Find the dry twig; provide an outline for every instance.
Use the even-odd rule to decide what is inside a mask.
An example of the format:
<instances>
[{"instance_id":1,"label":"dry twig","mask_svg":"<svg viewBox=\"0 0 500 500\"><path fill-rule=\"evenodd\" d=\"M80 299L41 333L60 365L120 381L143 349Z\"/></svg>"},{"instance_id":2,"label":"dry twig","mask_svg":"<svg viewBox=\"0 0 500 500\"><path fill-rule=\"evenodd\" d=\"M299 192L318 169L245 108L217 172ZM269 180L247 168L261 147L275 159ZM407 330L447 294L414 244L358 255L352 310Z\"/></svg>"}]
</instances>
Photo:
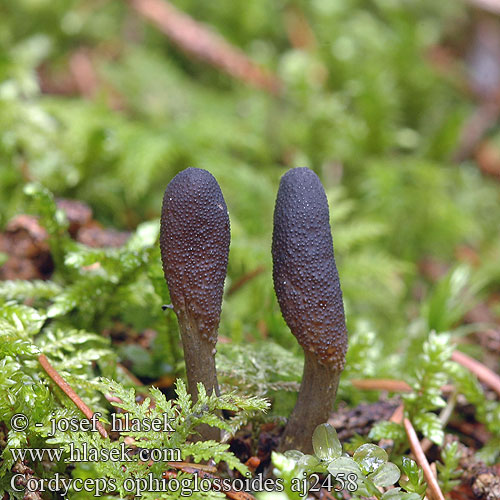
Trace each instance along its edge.
<instances>
[{"instance_id":1,"label":"dry twig","mask_svg":"<svg viewBox=\"0 0 500 500\"><path fill-rule=\"evenodd\" d=\"M295 4L287 5L284 14L284 23L290 43L295 48L308 50L313 49L318 45L313 31L303 11Z\"/></svg>"},{"instance_id":2,"label":"dry twig","mask_svg":"<svg viewBox=\"0 0 500 500\"><path fill-rule=\"evenodd\" d=\"M388 421L401 425L403 421L404 415L404 405L402 402L394 411ZM394 446L394 442L392 439L382 438L377 445L385 449L391 448Z\"/></svg>"},{"instance_id":3,"label":"dry twig","mask_svg":"<svg viewBox=\"0 0 500 500\"><path fill-rule=\"evenodd\" d=\"M500 100L497 96L494 100L487 100L480 104L470 118L466 121L462 131L458 149L454 156L455 161L460 162L465 160L471 156L478 147L485 134L497 121L500 114Z\"/></svg>"},{"instance_id":4,"label":"dry twig","mask_svg":"<svg viewBox=\"0 0 500 500\"><path fill-rule=\"evenodd\" d=\"M92 62L89 51L83 48L80 48L71 55L69 63L70 70L80 94L87 98L92 98L96 93L98 86L98 80Z\"/></svg>"},{"instance_id":5,"label":"dry twig","mask_svg":"<svg viewBox=\"0 0 500 500\"><path fill-rule=\"evenodd\" d=\"M117 363L117 367L125 374L134 385L139 386L137 387L143 386L143 383L128 369L122 364L121 363Z\"/></svg>"},{"instance_id":6,"label":"dry twig","mask_svg":"<svg viewBox=\"0 0 500 500\"><path fill-rule=\"evenodd\" d=\"M58 386L73 402L88 419L92 419L94 413L81 399L73 389L61 376L50 363L44 354L40 354L38 358L40 364L48 375ZM103 438L108 438L108 434L101 423L97 420L96 427Z\"/></svg>"},{"instance_id":7,"label":"dry twig","mask_svg":"<svg viewBox=\"0 0 500 500\"><path fill-rule=\"evenodd\" d=\"M405 430L409 440L411 449L419 466L423 469L424 476L428 484L431 493L434 500L445 500L442 492L429 464L429 463L421 446L414 428L409 420L405 418L404 423Z\"/></svg>"},{"instance_id":8,"label":"dry twig","mask_svg":"<svg viewBox=\"0 0 500 500\"><path fill-rule=\"evenodd\" d=\"M211 473L217 473L217 468L213 466L209 465L197 464L186 462L167 462L167 465L173 468L186 472L191 473L201 471Z\"/></svg>"},{"instance_id":9,"label":"dry twig","mask_svg":"<svg viewBox=\"0 0 500 500\"><path fill-rule=\"evenodd\" d=\"M392 422L399 424L402 424L404 415L404 405L402 402L396 409L389 420Z\"/></svg>"},{"instance_id":10,"label":"dry twig","mask_svg":"<svg viewBox=\"0 0 500 500\"><path fill-rule=\"evenodd\" d=\"M460 364L476 375L478 379L486 384L494 390L500 396L500 377L483 364L476 360L459 351L455 350L452 354L451 359Z\"/></svg>"},{"instance_id":11,"label":"dry twig","mask_svg":"<svg viewBox=\"0 0 500 500\"><path fill-rule=\"evenodd\" d=\"M350 381L354 387L358 389L365 390L383 390L391 392L411 392L412 390L411 386L405 382L400 380L388 379L354 379Z\"/></svg>"},{"instance_id":12,"label":"dry twig","mask_svg":"<svg viewBox=\"0 0 500 500\"><path fill-rule=\"evenodd\" d=\"M167 1L157 0L130 0L132 7L143 16L151 21L174 43L184 51L224 71L233 77L274 94L278 94L282 85L277 77L257 65L247 57L244 52L230 44L223 38L176 8Z\"/></svg>"},{"instance_id":13,"label":"dry twig","mask_svg":"<svg viewBox=\"0 0 500 500\"><path fill-rule=\"evenodd\" d=\"M500 0L467 0L468 3L475 7L486 11L495 14L500 14Z\"/></svg>"},{"instance_id":14,"label":"dry twig","mask_svg":"<svg viewBox=\"0 0 500 500\"><path fill-rule=\"evenodd\" d=\"M228 297L236 292L246 284L253 279L264 272L265 268L262 266L258 266L258 267L242 276L230 286L226 294Z\"/></svg>"},{"instance_id":15,"label":"dry twig","mask_svg":"<svg viewBox=\"0 0 500 500\"><path fill-rule=\"evenodd\" d=\"M217 476L203 469L201 465L185 463L181 464L173 462L169 462L168 465L184 472L192 474L197 474L200 478L204 479L206 478L212 480L216 478ZM226 496L232 500L257 500L254 496L249 493L242 491L238 491L231 489L228 490L224 488L219 484L213 483L213 490L223 492ZM175 472L167 471L162 474L166 478L175 477Z\"/></svg>"}]
</instances>

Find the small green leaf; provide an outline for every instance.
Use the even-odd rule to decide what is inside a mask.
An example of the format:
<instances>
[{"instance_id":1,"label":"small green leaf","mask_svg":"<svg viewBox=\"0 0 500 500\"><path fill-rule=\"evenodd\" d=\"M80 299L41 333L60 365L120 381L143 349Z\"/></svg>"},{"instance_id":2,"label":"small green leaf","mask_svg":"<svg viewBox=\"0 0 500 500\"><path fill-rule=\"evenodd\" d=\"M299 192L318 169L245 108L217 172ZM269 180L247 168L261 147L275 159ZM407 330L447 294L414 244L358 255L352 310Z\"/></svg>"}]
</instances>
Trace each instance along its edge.
<instances>
[{"instance_id":1,"label":"small green leaf","mask_svg":"<svg viewBox=\"0 0 500 500\"><path fill-rule=\"evenodd\" d=\"M312 441L315 454L320 460L326 460L330 461L341 456L342 452L342 446L338 438L336 430L330 425L325 423L317 426L313 434Z\"/></svg>"},{"instance_id":2,"label":"small green leaf","mask_svg":"<svg viewBox=\"0 0 500 500\"><path fill-rule=\"evenodd\" d=\"M394 422L386 421L378 421L372 428L368 436L371 439L377 441L383 439L402 440L404 436L404 430L402 426Z\"/></svg>"},{"instance_id":3,"label":"small green leaf","mask_svg":"<svg viewBox=\"0 0 500 500\"><path fill-rule=\"evenodd\" d=\"M370 443L362 445L356 450L353 456L354 461L357 462L365 474L373 473L388 461L388 457L387 452L380 447Z\"/></svg>"},{"instance_id":4,"label":"small green leaf","mask_svg":"<svg viewBox=\"0 0 500 500\"><path fill-rule=\"evenodd\" d=\"M328 470L332 475L337 476L340 472L346 475L352 473L356 474L359 480L363 479L363 474L359 466L352 458L348 457L340 457L333 460L328 466Z\"/></svg>"},{"instance_id":5,"label":"small green leaf","mask_svg":"<svg viewBox=\"0 0 500 500\"><path fill-rule=\"evenodd\" d=\"M415 461L407 457L403 456L402 459L402 467L404 472L408 477L411 482L417 483L419 479L419 467Z\"/></svg>"},{"instance_id":6,"label":"small green leaf","mask_svg":"<svg viewBox=\"0 0 500 500\"><path fill-rule=\"evenodd\" d=\"M494 465L500 456L500 436L491 439L482 449L477 452L477 457L484 462L489 465Z\"/></svg>"},{"instance_id":7,"label":"small green leaf","mask_svg":"<svg viewBox=\"0 0 500 500\"><path fill-rule=\"evenodd\" d=\"M291 473L295 470L297 465L295 460L288 457L284 454L279 453L273 451L271 457L273 465L278 468L279 471L286 473Z\"/></svg>"},{"instance_id":8,"label":"small green leaf","mask_svg":"<svg viewBox=\"0 0 500 500\"><path fill-rule=\"evenodd\" d=\"M402 492L400 487L396 487L388 490L382 495L382 499L380 500L401 500L404 493L405 492Z\"/></svg>"},{"instance_id":9,"label":"small green leaf","mask_svg":"<svg viewBox=\"0 0 500 500\"><path fill-rule=\"evenodd\" d=\"M310 455L303 455L298 462L299 467L300 467L304 469L314 469L320 462L317 457Z\"/></svg>"},{"instance_id":10,"label":"small green leaf","mask_svg":"<svg viewBox=\"0 0 500 500\"><path fill-rule=\"evenodd\" d=\"M356 482L357 484L356 496L370 496L370 492L368 490L363 473L357 463L351 457L343 456L345 457L340 457L332 461L328 466L328 472L335 477L349 477L350 474L355 474L357 478Z\"/></svg>"},{"instance_id":11,"label":"small green leaf","mask_svg":"<svg viewBox=\"0 0 500 500\"><path fill-rule=\"evenodd\" d=\"M402 478L400 479L399 484L404 487L407 491L423 495L427 487L426 483L423 478L423 471L419 467L416 462L411 459L407 457L403 456L401 468L408 478L407 480Z\"/></svg>"},{"instance_id":12,"label":"small green leaf","mask_svg":"<svg viewBox=\"0 0 500 500\"><path fill-rule=\"evenodd\" d=\"M375 485L381 487L385 487L390 486L396 483L399 479L401 474L399 469L394 463L388 462L379 467L373 474L367 477L372 480Z\"/></svg>"},{"instance_id":13,"label":"small green leaf","mask_svg":"<svg viewBox=\"0 0 500 500\"><path fill-rule=\"evenodd\" d=\"M297 462L305 455L300 451L298 450L288 450L284 452L284 455L288 458L293 460Z\"/></svg>"},{"instance_id":14,"label":"small green leaf","mask_svg":"<svg viewBox=\"0 0 500 500\"><path fill-rule=\"evenodd\" d=\"M439 418L436 414L428 412L428 413L419 414L414 417L413 422L416 428L421 431L424 435L433 442L438 445L442 445L444 438L444 433L442 428L442 424Z\"/></svg>"},{"instance_id":15,"label":"small green leaf","mask_svg":"<svg viewBox=\"0 0 500 500\"><path fill-rule=\"evenodd\" d=\"M381 500L421 500L421 496L416 493L409 493L401 491L401 487L397 487L388 490L383 494Z\"/></svg>"}]
</instances>

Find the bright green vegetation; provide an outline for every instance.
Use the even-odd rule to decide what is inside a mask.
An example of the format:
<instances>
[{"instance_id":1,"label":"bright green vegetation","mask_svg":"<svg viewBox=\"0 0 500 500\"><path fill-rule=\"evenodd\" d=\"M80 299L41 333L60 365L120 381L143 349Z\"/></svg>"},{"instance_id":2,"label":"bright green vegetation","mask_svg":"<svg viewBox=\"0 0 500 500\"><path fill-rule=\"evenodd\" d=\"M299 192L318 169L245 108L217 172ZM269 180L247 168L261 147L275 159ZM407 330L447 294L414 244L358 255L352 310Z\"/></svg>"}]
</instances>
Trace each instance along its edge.
<instances>
[{"instance_id":1,"label":"bright green vegetation","mask_svg":"<svg viewBox=\"0 0 500 500\"><path fill-rule=\"evenodd\" d=\"M213 459L243 469L224 443L189 443L187 436L199 423L215 422L221 409L232 409L232 420L218 423L229 433L251 420L256 436L260 422L290 414L301 372L301 350L282 319L272 286L270 251L273 207L280 177L290 167L308 166L318 172L329 197L334 246L345 304L350 346L338 396L350 405L378 400L379 393L353 389L351 378L396 378L408 382L414 391L404 396L406 415L420 433L441 446L447 430L437 415L455 397L464 395L493 438L478 453L488 463L496 462L500 448L500 405L487 396L474 376L450 360L452 349L475 329L462 321L472 307L487 300L500 284L500 184L483 176L474 161L452 162L464 122L474 110L474 102L460 90L462 85L432 65L429 52L436 43L457 38L468 14L459 2L374 0L370 2L321 0L229 2L176 1L176 6L215 29L284 80L284 93L278 98L236 82L205 63L191 60L123 2L19 0L0 5L0 228L16 213L35 213L47 231L56 271L49 282L0 282L0 421L8 423L15 413L29 414L33 424L24 432L9 432L2 458L0 490L9 486L12 448L57 446L72 440L110 447L97 436L47 436L48 429L33 426L54 411L58 418L81 415L72 403L48 378L36 360L42 352L92 409L107 418L111 408L104 395L113 394L127 402L130 415L143 416L148 406L134 401L131 382L116 363L131 364L133 373L148 383L166 376L183 379L183 362L174 315L160 307L169 303L157 242L161 201L165 186L178 171L191 165L207 169L218 179L228 207L232 232L227 288L260 266L264 271L224 299L219 336L230 341L218 345L217 362L224 398L203 397L191 407L181 379L177 384L178 416L182 430L177 444L185 458ZM55 205L54 196L86 201L102 225L134 231L129 241L119 249L93 249L69 238L65 216ZM398 482L406 499L423 495L420 470L406 457L408 446L402 426L380 421L369 435L343 447L353 452L365 443L391 438L395 449L388 459L407 475ZM71 55L80 46L87 47L100 82L93 98L42 93L41 83L64 84ZM57 470L73 477L115 477L118 485L126 476L117 468L89 462L69 471L63 462L34 470L38 477L52 477ZM158 333L149 350L136 343L114 347L102 333L118 322L136 332L151 329ZM304 16L317 40L309 48L292 48L285 27L294 16ZM438 475L444 491L450 491L456 478L456 448L443 447ZM446 265L447 273L434 282L420 272L422 261L431 258ZM481 360L482 350L472 335L463 350ZM446 402L439 388L452 382L457 392ZM172 404L152 388L149 393L160 408ZM288 456L274 461L277 469L292 471ZM457 250L466 246L475 256L474 262L465 260ZM146 468L136 464L135 476L146 475ZM171 446L160 438L150 446ZM88 498L70 491L69 499ZM460 61L451 69L460 75Z\"/></svg>"},{"instance_id":2,"label":"bright green vegetation","mask_svg":"<svg viewBox=\"0 0 500 500\"><path fill-rule=\"evenodd\" d=\"M273 462L277 470L276 474L282 479L287 496L294 500L305 498L304 492L317 490L320 485L329 490L345 490L355 497L374 497L380 500L419 500L425 491L425 484L422 488L422 477L415 462L403 456L402 468L408 479L401 479L400 483L403 488L396 486L385 491L380 489L397 484L401 477L401 470L397 465L389 461L387 452L379 446L368 443L360 445L354 452L352 458L342 453L342 447L335 430L328 424L322 424L316 428L313 437L314 455L307 455L295 450L286 451L284 455L274 453ZM303 485L304 477L308 477L310 489Z\"/></svg>"}]
</instances>

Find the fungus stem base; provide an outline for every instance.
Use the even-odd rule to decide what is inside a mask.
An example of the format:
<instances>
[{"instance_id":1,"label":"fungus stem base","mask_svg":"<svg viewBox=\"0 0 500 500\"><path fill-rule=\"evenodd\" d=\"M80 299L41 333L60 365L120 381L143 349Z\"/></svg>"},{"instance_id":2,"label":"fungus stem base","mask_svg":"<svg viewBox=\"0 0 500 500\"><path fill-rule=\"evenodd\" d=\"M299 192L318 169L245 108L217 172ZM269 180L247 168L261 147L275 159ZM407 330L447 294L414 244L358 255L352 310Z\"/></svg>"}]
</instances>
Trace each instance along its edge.
<instances>
[{"instance_id":1,"label":"fungus stem base","mask_svg":"<svg viewBox=\"0 0 500 500\"><path fill-rule=\"evenodd\" d=\"M316 357L311 353L305 352L304 372L296 404L289 419L280 443L279 451L283 452L290 449L295 449L309 454L313 453L312 440L313 432L318 425L326 422L332 413L341 371L319 364Z\"/></svg>"},{"instance_id":2,"label":"fungus stem base","mask_svg":"<svg viewBox=\"0 0 500 500\"><path fill-rule=\"evenodd\" d=\"M198 399L197 383L202 382L208 395L214 393L220 395L216 374L215 357L215 345L207 339L203 339L194 321L184 315L179 317L179 323L184 354L188 386L188 390L194 404ZM197 430L200 434L202 440L220 440L220 429L206 425L201 425Z\"/></svg>"}]
</instances>

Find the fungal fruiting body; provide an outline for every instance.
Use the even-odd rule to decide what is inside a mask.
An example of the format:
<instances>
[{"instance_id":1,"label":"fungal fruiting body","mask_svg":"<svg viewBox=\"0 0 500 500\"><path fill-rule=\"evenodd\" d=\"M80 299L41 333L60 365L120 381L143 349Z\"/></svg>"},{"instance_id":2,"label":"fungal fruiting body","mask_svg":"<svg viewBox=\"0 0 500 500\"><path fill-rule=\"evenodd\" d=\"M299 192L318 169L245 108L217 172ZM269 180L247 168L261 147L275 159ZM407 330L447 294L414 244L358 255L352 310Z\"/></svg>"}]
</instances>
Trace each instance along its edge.
<instances>
[{"instance_id":1,"label":"fungal fruiting body","mask_svg":"<svg viewBox=\"0 0 500 500\"><path fill-rule=\"evenodd\" d=\"M307 452L312 450L312 434L317 425L326 422L333 408L340 374L344 367L347 344L347 335L342 296L334 255L327 198L320 180L314 172L307 168L296 168L289 171L282 177L275 206L273 239L272 246L274 288L284 319L302 347L305 355L304 373L296 405L290 417L279 448L285 450L292 448Z\"/></svg>"},{"instance_id":2,"label":"fungal fruiting body","mask_svg":"<svg viewBox=\"0 0 500 500\"><path fill-rule=\"evenodd\" d=\"M180 328L185 360L189 391L194 401L197 401L197 383L202 382L209 394L215 391L218 395L218 389L215 366L215 348L220 317L224 283L226 275L230 240L229 218L225 201L216 179L206 170L195 168L188 168L175 176L168 185L164 194L161 219L160 244L163 268L174 311L177 316Z\"/></svg>"}]
</instances>

